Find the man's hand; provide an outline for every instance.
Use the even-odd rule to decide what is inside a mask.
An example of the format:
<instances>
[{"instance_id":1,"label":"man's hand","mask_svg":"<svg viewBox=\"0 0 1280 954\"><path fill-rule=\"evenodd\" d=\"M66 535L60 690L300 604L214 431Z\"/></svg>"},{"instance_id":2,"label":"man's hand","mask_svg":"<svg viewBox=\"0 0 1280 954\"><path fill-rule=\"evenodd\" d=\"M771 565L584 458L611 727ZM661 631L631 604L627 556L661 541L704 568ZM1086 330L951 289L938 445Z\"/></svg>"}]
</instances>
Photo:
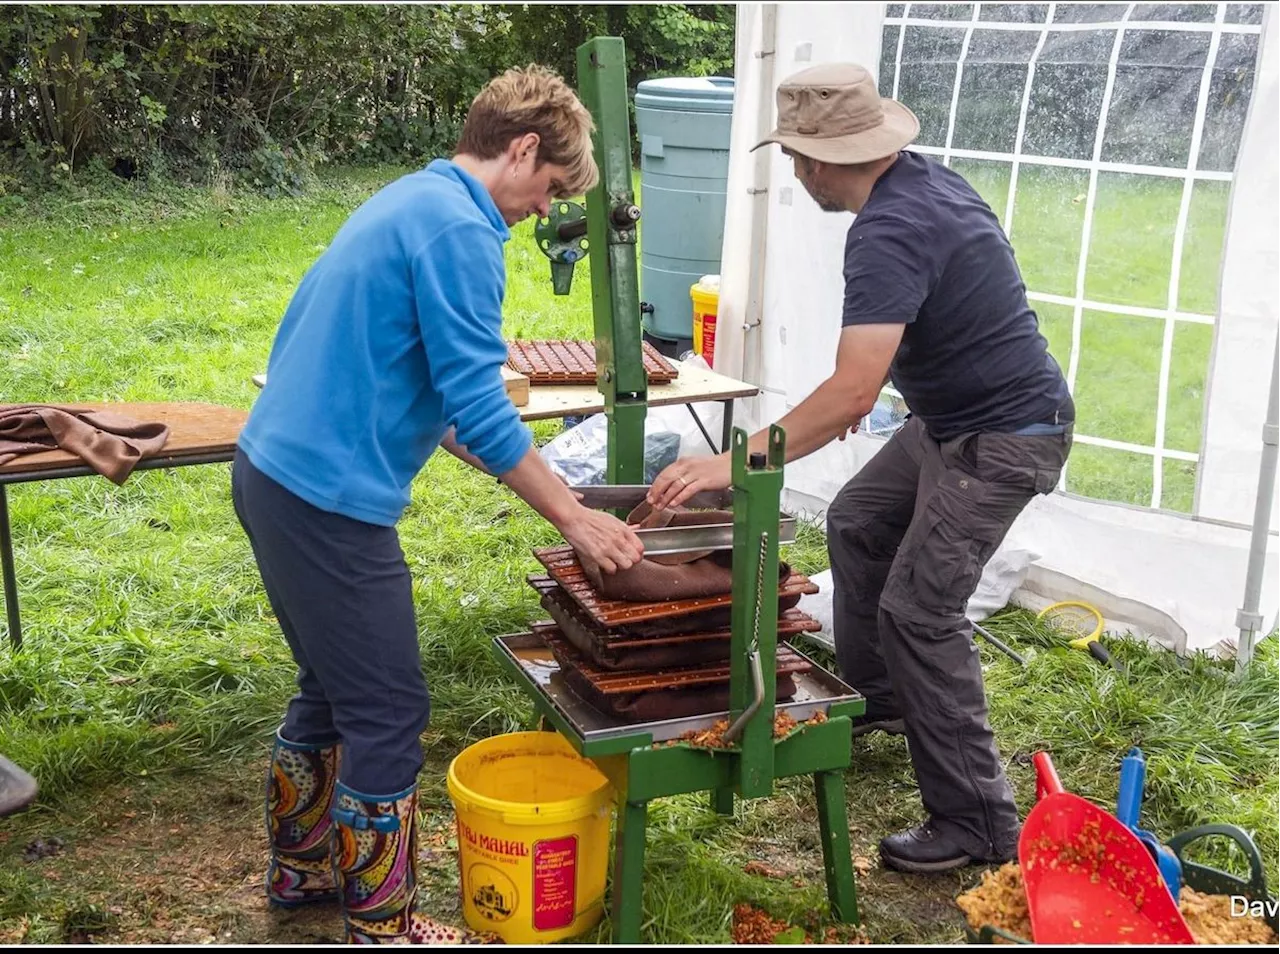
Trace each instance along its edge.
<instances>
[{"instance_id":1,"label":"man's hand","mask_svg":"<svg viewBox=\"0 0 1280 954\"><path fill-rule=\"evenodd\" d=\"M732 484L731 457L727 453L709 457L693 457L680 459L663 470L655 480L646 499L653 508L659 510L679 505L700 492L710 490L724 490Z\"/></svg>"},{"instance_id":2,"label":"man's hand","mask_svg":"<svg viewBox=\"0 0 1280 954\"><path fill-rule=\"evenodd\" d=\"M854 424L846 431L841 432L838 439L843 442L845 439L858 431L860 426L861 420L860 420Z\"/></svg>"},{"instance_id":3,"label":"man's hand","mask_svg":"<svg viewBox=\"0 0 1280 954\"><path fill-rule=\"evenodd\" d=\"M607 512L593 510L580 506L578 514L558 527L568 543L583 557L594 561L604 573L609 574L630 568L643 558L643 544L633 530L625 523Z\"/></svg>"}]
</instances>

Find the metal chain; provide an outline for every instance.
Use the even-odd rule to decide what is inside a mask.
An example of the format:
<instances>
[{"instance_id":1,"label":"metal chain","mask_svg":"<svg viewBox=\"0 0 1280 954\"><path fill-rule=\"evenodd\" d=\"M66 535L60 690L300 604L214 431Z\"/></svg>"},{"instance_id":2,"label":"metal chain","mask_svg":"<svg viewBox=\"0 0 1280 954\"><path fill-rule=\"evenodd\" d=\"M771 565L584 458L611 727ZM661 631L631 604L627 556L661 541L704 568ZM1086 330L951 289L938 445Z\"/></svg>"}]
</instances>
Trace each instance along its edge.
<instances>
[{"instance_id":1,"label":"metal chain","mask_svg":"<svg viewBox=\"0 0 1280 954\"><path fill-rule=\"evenodd\" d=\"M751 642L748 651L753 652L758 651L758 637L762 607L762 601L763 591L766 584L764 576L769 535L767 531L761 533L760 541L758 575Z\"/></svg>"},{"instance_id":2,"label":"metal chain","mask_svg":"<svg viewBox=\"0 0 1280 954\"><path fill-rule=\"evenodd\" d=\"M726 742L733 743L740 736L746 725L761 706L765 692L758 643L758 639L763 592L765 584L764 573L769 536L767 532L762 532L760 539L759 564L751 639L748 649L748 654L755 691L755 698L724 733L723 737ZM771 675L774 667L771 660L770 670Z\"/></svg>"}]
</instances>

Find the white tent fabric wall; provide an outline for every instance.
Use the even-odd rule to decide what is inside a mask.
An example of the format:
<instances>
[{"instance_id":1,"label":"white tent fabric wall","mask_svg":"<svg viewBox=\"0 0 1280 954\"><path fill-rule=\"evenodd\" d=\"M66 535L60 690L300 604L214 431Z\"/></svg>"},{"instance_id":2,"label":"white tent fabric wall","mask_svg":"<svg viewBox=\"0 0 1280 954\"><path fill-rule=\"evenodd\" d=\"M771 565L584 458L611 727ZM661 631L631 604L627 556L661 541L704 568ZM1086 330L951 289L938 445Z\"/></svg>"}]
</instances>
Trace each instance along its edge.
<instances>
[{"instance_id":1,"label":"white tent fabric wall","mask_svg":"<svg viewBox=\"0 0 1280 954\"><path fill-rule=\"evenodd\" d=\"M1280 154L1280 47L1277 8L1269 3L1265 12L1260 63L1233 183L1222 272L1221 299L1209 385L1202 461L1197 490L1196 512L1201 516L1247 525L1253 521L1265 406L1277 338L1277 277L1280 273L1277 232L1280 228L1280 197L1277 193L1277 158ZM1270 530L1280 530L1280 502L1273 504Z\"/></svg>"},{"instance_id":2,"label":"white tent fabric wall","mask_svg":"<svg viewBox=\"0 0 1280 954\"><path fill-rule=\"evenodd\" d=\"M1214 316L1188 314L1178 307L1176 263L1164 307L1107 306L1108 311L1163 321L1158 427L1155 442L1146 448L1086 435L1090 444L1144 452L1161 473L1164 461L1203 460L1197 475L1197 499L1203 516L1238 524L1230 528L1184 515L1056 493L1033 503L1011 531L1002 551L1027 550L1038 557L1012 601L1032 607L1087 592L1116 630L1128 630L1175 649L1230 650L1243 593L1271 359L1277 326L1276 107L1276 18L1269 4L1262 27L1227 22L1226 5L1210 4L1216 14L1212 24L1154 24L1161 28L1219 35L1263 34L1254 94L1236 162L1222 272L1222 319L1217 322L1201 454L1164 448L1171 337L1182 322L1209 324ZM740 422L751 428L780 418L832 371L842 295L842 242L852 216L822 213L793 177L790 161L771 148L769 158L747 152L774 122L773 98L778 81L805 66L826 60L852 60L873 69L880 61L887 5L858 3L739 4L734 106L716 369L760 385L761 397L744 403ZM788 466L785 504L793 511L819 516L844 483L883 445L883 439L861 433ZM1101 161L1101 131L1091 160L1023 159L1090 170L1090 208L1098 175L1153 171L1146 166ZM1179 263L1191 186L1202 180L1226 181L1229 174L1196 171L1194 147L1186 170L1154 169L1161 176L1187 179L1173 258ZM970 23L948 23L963 35L962 62L974 27L990 28L994 12L1041 5L977 4ZM1262 610L1269 627L1277 610L1277 544L1271 535ZM1079 349L1081 309L1090 307L1083 281L1085 250L1075 294L1056 304L1075 306L1073 343ZM1135 16L1160 21L1162 5L1120 4L1105 19ZM945 146L926 150L945 159L962 152L950 143L962 83L956 77ZM935 15L928 4L898 5L898 23ZM1199 142L1212 59L1199 87L1196 138ZM1109 94L1122 43L1111 47ZM1008 209L994 209L1006 224L1015 202L1010 194ZM1084 32L1089 24L1070 23L1054 29ZM996 24L995 29L1028 30L1030 24ZM1029 83L1022 99L1025 125ZM884 54L901 58L901 46ZM1158 475L1152 497L1161 497ZM1055 295L1034 296L1054 304Z\"/></svg>"}]
</instances>

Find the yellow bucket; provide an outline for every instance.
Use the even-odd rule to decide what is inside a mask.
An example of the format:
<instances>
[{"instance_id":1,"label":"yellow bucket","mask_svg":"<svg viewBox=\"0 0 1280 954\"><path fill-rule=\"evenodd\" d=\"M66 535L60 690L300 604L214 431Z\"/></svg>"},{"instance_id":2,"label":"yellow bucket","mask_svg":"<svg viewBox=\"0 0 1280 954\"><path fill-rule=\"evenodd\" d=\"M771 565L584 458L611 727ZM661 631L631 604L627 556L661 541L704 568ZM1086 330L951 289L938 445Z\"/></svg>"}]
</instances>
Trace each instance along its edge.
<instances>
[{"instance_id":1,"label":"yellow bucket","mask_svg":"<svg viewBox=\"0 0 1280 954\"><path fill-rule=\"evenodd\" d=\"M577 936L594 926L603 915L613 791L606 777L556 732L510 733L485 739L460 752L448 768L447 785L457 818L463 914L472 929L496 933L508 944L552 942Z\"/></svg>"},{"instance_id":2,"label":"yellow bucket","mask_svg":"<svg viewBox=\"0 0 1280 954\"><path fill-rule=\"evenodd\" d=\"M693 327L693 346L695 353L703 357L709 366L714 367L715 344L718 315L719 287L720 275L706 275L690 288L692 303Z\"/></svg>"}]
</instances>

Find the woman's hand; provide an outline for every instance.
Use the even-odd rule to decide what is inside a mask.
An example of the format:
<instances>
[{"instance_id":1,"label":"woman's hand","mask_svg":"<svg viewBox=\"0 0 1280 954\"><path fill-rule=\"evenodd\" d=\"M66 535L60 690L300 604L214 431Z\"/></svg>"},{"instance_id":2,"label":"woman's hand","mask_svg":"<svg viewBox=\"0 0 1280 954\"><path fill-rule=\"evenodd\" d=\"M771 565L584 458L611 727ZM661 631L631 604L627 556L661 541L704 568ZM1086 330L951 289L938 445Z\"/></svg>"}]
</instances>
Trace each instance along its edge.
<instances>
[{"instance_id":1,"label":"woman's hand","mask_svg":"<svg viewBox=\"0 0 1280 954\"><path fill-rule=\"evenodd\" d=\"M658 510L679 505L702 491L727 489L732 483L731 459L727 453L710 457L693 457L680 459L663 470L655 480L646 499L653 508Z\"/></svg>"}]
</instances>

